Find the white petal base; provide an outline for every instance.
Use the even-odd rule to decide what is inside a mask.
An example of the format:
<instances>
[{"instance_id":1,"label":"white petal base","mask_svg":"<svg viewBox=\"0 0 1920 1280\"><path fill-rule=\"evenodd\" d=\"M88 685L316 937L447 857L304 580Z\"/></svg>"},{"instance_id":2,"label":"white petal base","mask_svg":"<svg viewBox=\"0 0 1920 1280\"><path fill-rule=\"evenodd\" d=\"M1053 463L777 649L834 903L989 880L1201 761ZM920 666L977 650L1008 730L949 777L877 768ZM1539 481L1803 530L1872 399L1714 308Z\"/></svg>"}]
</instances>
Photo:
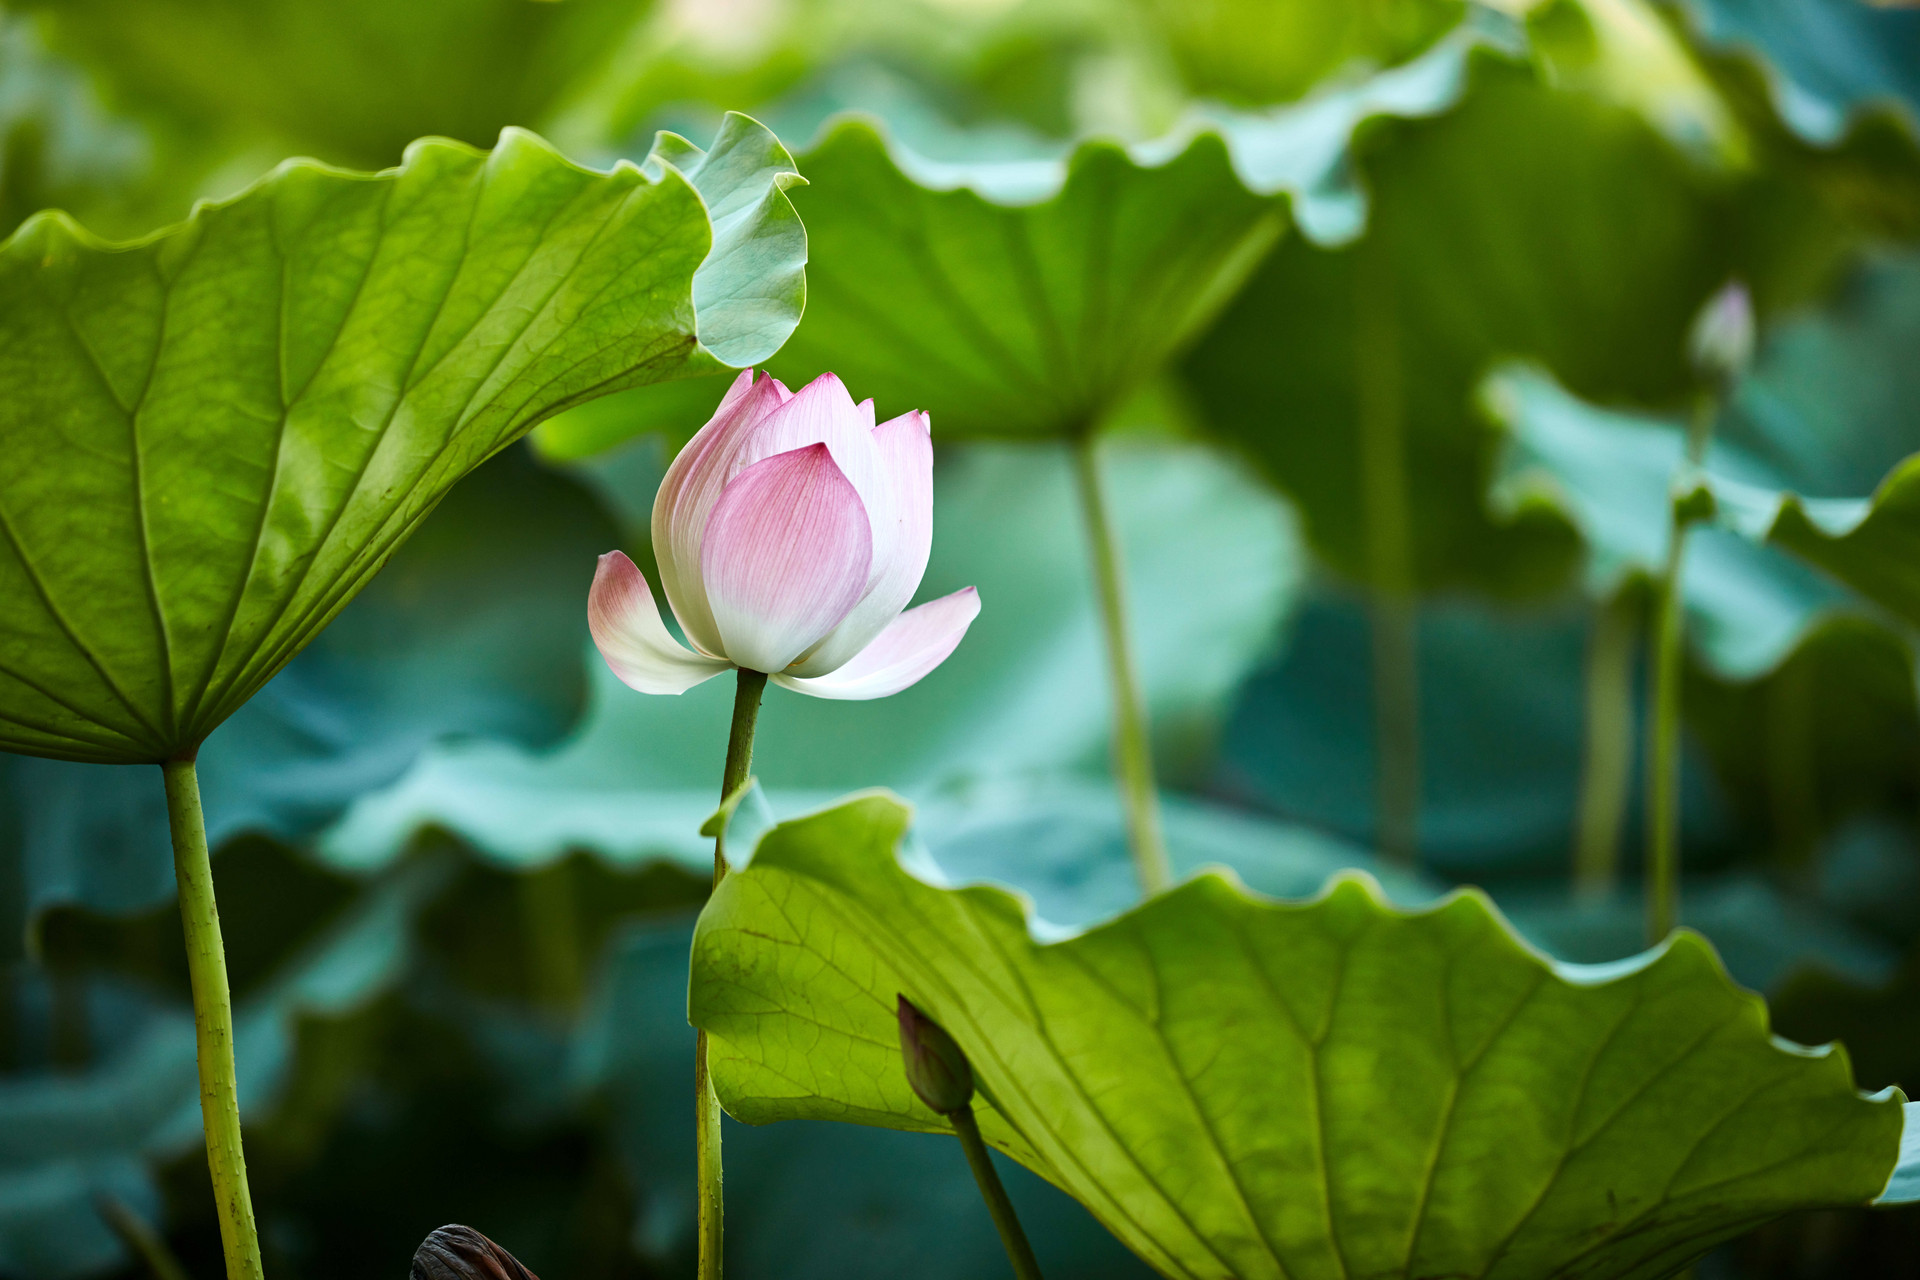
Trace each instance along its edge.
<instances>
[{"instance_id":1,"label":"white petal base","mask_svg":"<svg viewBox=\"0 0 1920 1280\"><path fill-rule=\"evenodd\" d=\"M601 555L590 593L588 614L590 630L597 648L613 673L627 686L644 693L677 695L733 667L730 662L697 654L677 641L665 626L643 574L623 552L616 551Z\"/></svg>"},{"instance_id":2,"label":"white petal base","mask_svg":"<svg viewBox=\"0 0 1920 1280\"><path fill-rule=\"evenodd\" d=\"M838 669L822 676L804 678L782 674L772 675L773 682L809 696L840 700L865 700L888 696L915 684L945 660L957 646L981 608L976 589L970 587L899 614L867 647Z\"/></svg>"}]
</instances>

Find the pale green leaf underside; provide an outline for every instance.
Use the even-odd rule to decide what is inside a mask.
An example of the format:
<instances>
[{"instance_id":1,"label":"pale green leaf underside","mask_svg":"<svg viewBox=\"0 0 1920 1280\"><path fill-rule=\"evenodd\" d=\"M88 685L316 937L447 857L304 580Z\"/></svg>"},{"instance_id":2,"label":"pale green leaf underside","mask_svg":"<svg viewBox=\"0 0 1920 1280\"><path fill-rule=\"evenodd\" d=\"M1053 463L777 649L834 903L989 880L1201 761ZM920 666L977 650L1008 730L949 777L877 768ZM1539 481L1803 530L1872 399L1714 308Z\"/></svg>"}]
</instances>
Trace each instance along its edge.
<instances>
[{"instance_id":1,"label":"pale green leaf underside","mask_svg":"<svg viewBox=\"0 0 1920 1280\"><path fill-rule=\"evenodd\" d=\"M1911 624L1920 624L1920 454L1904 460L1884 479L1870 499L1803 497L1793 493L1767 490L1708 472L1698 482L1712 498L1718 521L1752 539L1784 547L1826 571Z\"/></svg>"},{"instance_id":2,"label":"pale green leaf underside","mask_svg":"<svg viewBox=\"0 0 1920 1280\"><path fill-rule=\"evenodd\" d=\"M1576 526L1587 545L1587 590L1597 599L1611 598L1632 577L1651 578L1663 570L1672 526L1671 495L1674 479L1685 458L1685 429L1678 421L1587 405L1561 388L1549 375L1529 365L1498 368L1480 388L1485 408L1508 432L1492 483L1492 504L1510 519L1530 507L1545 506ZM1831 579L1765 543L1764 531L1747 539L1725 529L1695 529L1687 540L1681 578L1690 647L1708 667L1726 679L1748 681L1776 669L1824 615L1860 608L1858 598ZM1731 471L1752 479L1768 479L1763 463L1728 444L1715 442L1707 464L1740 493L1765 492L1724 476Z\"/></svg>"},{"instance_id":3,"label":"pale green leaf underside","mask_svg":"<svg viewBox=\"0 0 1920 1280\"><path fill-rule=\"evenodd\" d=\"M1592 546L1594 586L1606 592L1628 572L1652 573L1664 561L1671 502L1685 502L1689 510L1747 541L1786 549L1911 624L1920 624L1920 454L1907 458L1888 474L1871 498L1808 498L1781 488L1745 455L1716 443L1702 469L1684 470L1683 430L1678 423L1595 408L1575 399L1535 369L1511 368L1494 374L1484 389L1489 409L1514 435L1495 486L1495 501L1509 509L1537 499L1551 502L1577 517ZM1805 571L1797 583L1773 566L1728 596L1749 610L1768 590L1787 598L1805 614L1792 629L1794 641L1818 611L1848 604L1847 592ZM1774 666L1792 645L1775 644L1769 657L1735 673L1746 677ZM1688 609L1712 616L1714 600L1696 601L1690 573ZM1763 626L1750 613L1733 619L1749 637ZM1703 549L1690 541L1686 555L1697 559ZM1712 566L1725 575L1724 555Z\"/></svg>"},{"instance_id":4,"label":"pale green leaf underside","mask_svg":"<svg viewBox=\"0 0 1920 1280\"><path fill-rule=\"evenodd\" d=\"M677 140L643 166L598 173L573 166L533 135L509 129L491 154L437 139L414 143L400 168L368 176L292 161L235 199L200 207L187 222L134 245L100 244L59 214L38 216L0 248L0 601L0 749L109 763L158 760L195 747L329 621L458 479L548 415L603 393L764 358L796 323L804 295L805 237L782 191L794 175L783 147L757 123L730 116L709 155Z\"/></svg>"},{"instance_id":5,"label":"pale green leaf underside","mask_svg":"<svg viewBox=\"0 0 1920 1280\"><path fill-rule=\"evenodd\" d=\"M1797 1051L1770 1041L1763 1002L1732 985L1705 942L1686 932L1644 960L1599 971L1556 967L1525 948L1478 893L1462 893L1418 914L1392 910L1365 879L1344 879L1310 904L1262 902L1219 875L1204 875L1112 921L1053 944L1034 940L1021 901L998 888L940 889L908 875L894 856L910 815L894 798L873 794L774 829L713 897L696 930L690 1014L710 1035L714 1084L730 1113L752 1123L807 1116L938 1132L945 1124L914 1101L900 1070L892 1001L903 992L956 1035L990 1101L981 1125L996 1145L1081 1199L1112 1231L1167 1275L1182 1277L1659 1277L1726 1236L1794 1207L1867 1203L1887 1186L1903 1133L1899 1097L1861 1098L1843 1052Z\"/></svg>"}]
</instances>

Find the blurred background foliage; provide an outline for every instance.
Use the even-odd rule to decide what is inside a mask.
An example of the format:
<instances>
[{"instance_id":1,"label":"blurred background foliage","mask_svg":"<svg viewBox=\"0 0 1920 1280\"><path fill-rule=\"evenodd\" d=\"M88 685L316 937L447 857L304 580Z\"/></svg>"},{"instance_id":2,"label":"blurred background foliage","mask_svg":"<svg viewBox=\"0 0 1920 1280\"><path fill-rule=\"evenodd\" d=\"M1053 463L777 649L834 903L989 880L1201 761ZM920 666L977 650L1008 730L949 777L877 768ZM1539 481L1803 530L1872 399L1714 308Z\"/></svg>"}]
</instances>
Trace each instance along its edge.
<instances>
[{"instance_id":1,"label":"blurred background foliage","mask_svg":"<svg viewBox=\"0 0 1920 1280\"><path fill-rule=\"evenodd\" d=\"M771 699L760 736L761 808L785 815L856 786L891 785L921 806L915 838L951 877L1014 883L1056 924L1096 921L1135 895L1108 765L1105 662L1066 442L1096 429L1120 530L1176 870L1223 862L1262 891L1303 896L1340 866L1373 868L1402 903L1482 882L1535 943L1570 960L1614 959L1640 948L1638 761L1646 581L1664 554L1668 481L1698 384L1684 336L1705 298L1734 275L1753 288L1763 334L1755 364L1718 409L1714 483L1864 501L1920 442L1920 13L1841 0L1510 0L412 0L10 0L0 12L0 223L58 205L104 236L139 236L295 154L378 168L427 133L488 145L503 125L529 125L590 164L642 156L659 127L706 137L724 108L752 111L786 139L813 184L793 194L812 239L809 314L772 368L791 382L834 367L885 413L929 408L940 448L931 596L974 582L986 609L957 655L918 688L873 705ZM653 486L722 388L701 379L615 396L556 419L463 484L358 602L207 744L201 767L239 1010L242 1096L268 1268L276 1275L396 1274L429 1228L471 1221L551 1280L685 1274L693 1243L684 969L726 722L718 683L674 700L629 695L590 653L582 608L595 554L622 545L645 565ZM1920 1086L1920 749L1907 488L1889 485L1863 532L1834 540L1734 522L1696 531L1687 570L1683 919L1710 936L1736 978L1768 994L1782 1035L1849 1043L1863 1087ZM147 771L0 757L0 1275L31 1278L218 1272L163 806ZM914 1135L797 1123L728 1133L732 1267L741 1277L978 1276L1003 1265L957 1151ZM1864 1212L1785 1221L1707 1260L1702 1277L1913 1276L1920 1221ZM1069 1200L1008 1166L1049 1276L1146 1274Z\"/></svg>"}]
</instances>

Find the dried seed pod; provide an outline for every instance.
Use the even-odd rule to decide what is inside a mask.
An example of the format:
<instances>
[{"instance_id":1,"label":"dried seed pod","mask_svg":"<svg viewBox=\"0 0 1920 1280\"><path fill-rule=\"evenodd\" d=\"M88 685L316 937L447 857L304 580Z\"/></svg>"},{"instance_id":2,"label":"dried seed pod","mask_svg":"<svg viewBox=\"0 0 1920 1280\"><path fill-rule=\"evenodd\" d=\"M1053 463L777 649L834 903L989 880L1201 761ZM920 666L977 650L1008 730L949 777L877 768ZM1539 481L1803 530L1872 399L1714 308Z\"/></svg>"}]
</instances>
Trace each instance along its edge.
<instances>
[{"instance_id":1,"label":"dried seed pod","mask_svg":"<svg viewBox=\"0 0 1920 1280\"><path fill-rule=\"evenodd\" d=\"M525 1267L509 1252L476 1230L462 1225L448 1225L437 1229L428 1236L414 1255L409 1280L539 1280Z\"/></svg>"}]
</instances>

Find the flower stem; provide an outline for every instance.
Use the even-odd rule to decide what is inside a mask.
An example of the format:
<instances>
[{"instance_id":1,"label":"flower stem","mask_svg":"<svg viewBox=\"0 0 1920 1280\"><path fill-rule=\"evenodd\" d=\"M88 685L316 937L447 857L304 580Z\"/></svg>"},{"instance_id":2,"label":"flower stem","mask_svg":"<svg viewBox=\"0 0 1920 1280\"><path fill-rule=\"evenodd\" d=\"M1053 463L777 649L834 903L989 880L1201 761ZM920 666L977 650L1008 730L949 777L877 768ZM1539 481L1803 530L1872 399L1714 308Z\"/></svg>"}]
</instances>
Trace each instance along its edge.
<instances>
[{"instance_id":1,"label":"flower stem","mask_svg":"<svg viewBox=\"0 0 1920 1280\"><path fill-rule=\"evenodd\" d=\"M237 1094L231 998L195 765L191 758L168 761L162 766L195 1015L202 1114L209 1163L229 1280L261 1280L263 1270L245 1167Z\"/></svg>"},{"instance_id":2,"label":"flower stem","mask_svg":"<svg viewBox=\"0 0 1920 1280\"><path fill-rule=\"evenodd\" d=\"M695 1074L698 1280L721 1280L724 1268L724 1207L721 1144L721 1109L711 1083L706 1032L697 1030ZM721 796L723 802L745 783L751 772L754 736L761 699L768 679L766 673L739 669ZM713 885L717 888L727 873L724 832L716 837Z\"/></svg>"},{"instance_id":3,"label":"flower stem","mask_svg":"<svg viewBox=\"0 0 1920 1280\"><path fill-rule=\"evenodd\" d=\"M1647 938L1650 944L1664 939L1674 926L1677 909L1678 883L1679 775L1678 740L1683 629L1679 585L1683 563L1685 528L1677 519L1671 528L1668 556L1656 589L1653 636L1653 682L1648 751L1648 840Z\"/></svg>"},{"instance_id":4,"label":"flower stem","mask_svg":"<svg viewBox=\"0 0 1920 1280\"><path fill-rule=\"evenodd\" d=\"M1111 520L1099 469L1095 436L1090 429L1079 436L1073 445L1107 647L1114 714L1113 754L1126 808L1130 848L1143 892L1150 896L1168 888L1172 878L1164 840L1147 718L1132 649L1119 544Z\"/></svg>"},{"instance_id":5,"label":"flower stem","mask_svg":"<svg viewBox=\"0 0 1920 1280\"><path fill-rule=\"evenodd\" d=\"M190 1275L168 1246L164 1238L144 1219L118 1198L103 1192L96 1196L96 1208L122 1242L145 1263L154 1280L191 1280Z\"/></svg>"},{"instance_id":6,"label":"flower stem","mask_svg":"<svg viewBox=\"0 0 1920 1280\"><path fill-rule=\"evenodd\" d=\"M1613 889L1617 879L1620 835L1628 801L1633 760L1635 651L1642 626L1637 588L1625 586L1598 606L1586 659L1585 744L1576 834L1574 876L1576 891L1584 897L1603 897Z\"/></svg>"},{"instance_id":7,"label":"flower stem","mask_svg":"<svg viewBox=\"0 0 1920 1280\"><path fill-rule=\"evenodd\" d=\"M1016 1280L1040 1280L1041 1275L1036 1258L992 1161L969 1105L947 1116L955 1130L1013 1268Z\"/></svg>"}]
</instances>

